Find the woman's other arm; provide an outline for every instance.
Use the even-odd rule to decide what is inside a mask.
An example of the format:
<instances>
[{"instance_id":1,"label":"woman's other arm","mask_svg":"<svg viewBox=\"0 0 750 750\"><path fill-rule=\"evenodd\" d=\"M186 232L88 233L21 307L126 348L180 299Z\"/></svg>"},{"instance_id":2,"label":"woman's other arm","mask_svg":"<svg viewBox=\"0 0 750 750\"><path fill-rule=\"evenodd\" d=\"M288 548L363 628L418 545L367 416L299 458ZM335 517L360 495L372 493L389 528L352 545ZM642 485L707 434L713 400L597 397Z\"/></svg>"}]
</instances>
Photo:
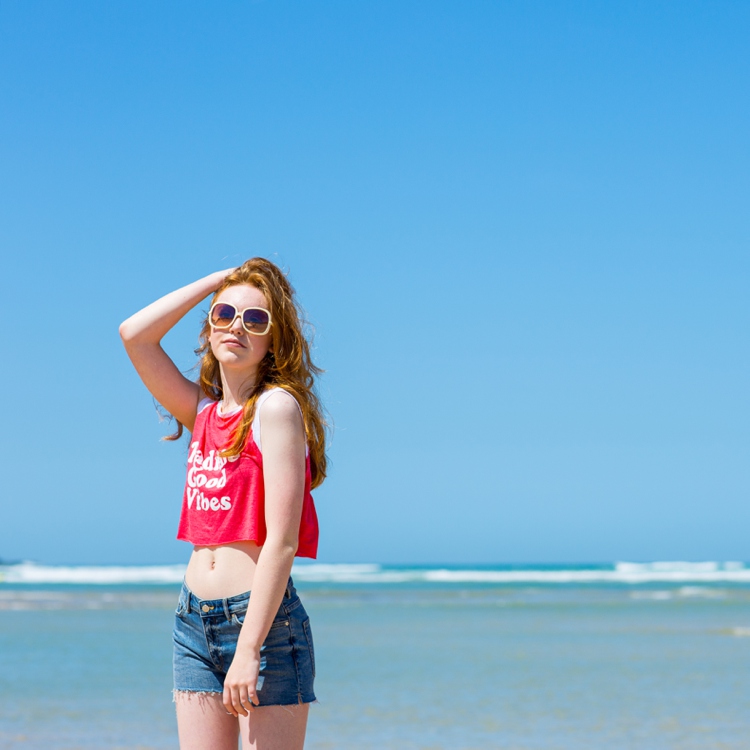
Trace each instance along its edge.
<instances>
[{"instance_id":1,"label":"woman's other arm","mask_svg":"<svg viewBox=\"0 0 750 750\"><path fill-rule=\"evenodd\" d=\"M261 549L256 568L247 612L238 641L236 653L225 680L223 700L226 710L235 715L248 715L242 704L258 704L256 689L260 663L260 648L266 637L283 598L297 548L305 485L305 436L303 420L297 405L290 396L275 392L262 406L261 423L267 537Z\"/></svg>"},{"instance_id":2,"label":"woman's other arm","mask_svg":"<svg viewBox=\"0 0 750 750\"><path fill-rule=\"evenodd\" d=\"M168 294L131 316L120 325L119 332L129 357L145 385L157 401L189 430L192 432L201 391L197 384L185 378L161 346L161 339L187 312L219 287L223 280L234 268L214 273Z\"/></svg>"}]
</instances>

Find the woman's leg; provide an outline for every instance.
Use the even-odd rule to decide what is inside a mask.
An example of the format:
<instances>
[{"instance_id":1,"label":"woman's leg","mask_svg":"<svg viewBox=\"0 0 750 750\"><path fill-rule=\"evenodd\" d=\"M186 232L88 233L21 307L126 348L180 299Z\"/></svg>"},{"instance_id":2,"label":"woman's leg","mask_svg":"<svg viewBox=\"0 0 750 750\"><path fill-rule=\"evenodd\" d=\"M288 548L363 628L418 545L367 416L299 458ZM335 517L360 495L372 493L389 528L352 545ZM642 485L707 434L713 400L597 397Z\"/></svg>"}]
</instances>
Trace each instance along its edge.
<instances>
[{"instance_id":1,"label":"woman's leg","mask_svg":"<svg viewBox=\"0 0 750 750\"><path fill-rule=\"evenodd\" d=\"M223 703L221 693L215 693L176 691L175 696L180 750L237 750L239 728L237 719L228 713Z\"/></svg>"},{"instance_id":2,"label":"woman's leg","mask_svg":"<svg viewBox=\"0 0 750 750\"><path fill-rule=\"evenodd\" d=\"M243 750L302 750L304 744L309 708L309 704L294 704L261 707L251 710L249 717L239 717Z\"/></svg>"}]
</instances>

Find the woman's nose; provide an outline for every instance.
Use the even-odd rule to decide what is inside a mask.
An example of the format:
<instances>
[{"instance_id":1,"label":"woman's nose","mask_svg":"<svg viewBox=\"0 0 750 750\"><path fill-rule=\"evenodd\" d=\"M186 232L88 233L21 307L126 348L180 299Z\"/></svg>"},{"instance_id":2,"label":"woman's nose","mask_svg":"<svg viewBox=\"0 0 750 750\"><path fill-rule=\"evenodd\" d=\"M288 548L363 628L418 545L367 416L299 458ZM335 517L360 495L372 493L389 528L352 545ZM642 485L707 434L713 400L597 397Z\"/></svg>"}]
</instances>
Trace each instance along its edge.
<instances>
[{"instance_id":1,"label":"woman's nose","mask_svg":"<svg viewBox=\"0 0 750 750\"><path fill-rule=\"evenodd\" d=\"M241 314L235 315L235 317L231 325L229 330L233 332L240 332L244 330L242 323L242 319Z\"/></svg>"}]
</instances>

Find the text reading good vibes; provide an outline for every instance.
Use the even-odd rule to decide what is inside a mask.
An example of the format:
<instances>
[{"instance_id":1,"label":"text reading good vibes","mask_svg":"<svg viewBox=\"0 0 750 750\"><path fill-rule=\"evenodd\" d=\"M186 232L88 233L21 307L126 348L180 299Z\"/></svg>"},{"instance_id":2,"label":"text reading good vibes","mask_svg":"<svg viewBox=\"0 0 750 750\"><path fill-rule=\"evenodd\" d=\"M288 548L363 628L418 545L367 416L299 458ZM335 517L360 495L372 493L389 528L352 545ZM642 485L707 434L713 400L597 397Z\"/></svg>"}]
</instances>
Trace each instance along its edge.
<instances>
[{"instance_id":1,"label":"text reading good vibes","mask_svg":"<svg viewBox=\"0 0 750 750\"><path fill-rule=\"evenodd\" d=\"M203 455L197 441L191 444L188 460L187 485L187 502L189 510L194 504L197 510L211 511L228 510L232 508L230 496L224 495L218 496L211 491L219 490L226 486L227 481L226 472L226 466L228 459L219 455L217 451L211 450L207 456Z\"/></svg>"}]
</instances>

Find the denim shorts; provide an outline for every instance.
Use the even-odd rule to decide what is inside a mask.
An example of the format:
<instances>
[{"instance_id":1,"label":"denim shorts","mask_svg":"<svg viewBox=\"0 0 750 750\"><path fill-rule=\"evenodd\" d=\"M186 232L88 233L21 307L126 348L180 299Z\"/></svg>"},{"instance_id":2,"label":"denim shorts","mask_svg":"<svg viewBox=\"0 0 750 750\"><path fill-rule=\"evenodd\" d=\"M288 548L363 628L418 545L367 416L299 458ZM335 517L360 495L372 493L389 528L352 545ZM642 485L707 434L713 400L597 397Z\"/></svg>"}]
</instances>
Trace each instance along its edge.
<instances>
[{"instance_id":1,"label":"denim shorts","mask_svg":"<svg viewBox=\"0 0 750 750\"><path fill-rule=\"evenodd\" d=\"M248 606L250 592L223 599L201 600L183 583L175 616L173 661L174 689L180 691L222 693L226 674L234 656L238 637ZM315 673L315 658L309 619L290 578L283 600L260 651L260 670L257 686L257 693L260 705L286 705L312 702L316 700L313 688Z\"/></svg>"}]
</instances>

